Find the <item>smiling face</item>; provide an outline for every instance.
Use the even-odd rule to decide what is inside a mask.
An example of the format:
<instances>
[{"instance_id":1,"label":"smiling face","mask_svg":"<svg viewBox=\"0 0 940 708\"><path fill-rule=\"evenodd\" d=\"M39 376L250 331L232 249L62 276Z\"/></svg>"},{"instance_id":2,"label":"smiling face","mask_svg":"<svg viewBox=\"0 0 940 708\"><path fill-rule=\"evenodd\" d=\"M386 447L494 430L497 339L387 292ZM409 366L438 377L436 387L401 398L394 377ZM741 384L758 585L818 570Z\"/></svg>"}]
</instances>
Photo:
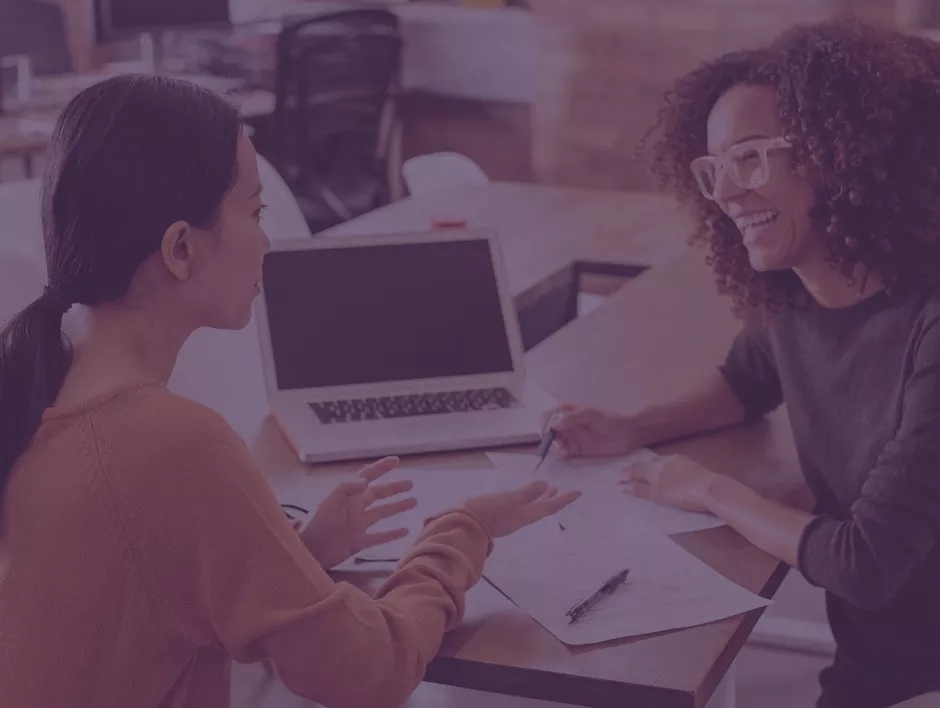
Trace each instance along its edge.
<instances>
[{"instance_id":1,"label":"smiling face","mask_svg":"<svg viewBox=\"0 0 940 708\"><path fill-rule=\"evenodd\" d=\"M747 249L751 266L758 271L796 269L818 260L825 260L827 253L824 243L813 231L809 213L814 201L813 188L809 181L792 168L790 151L786 149L771 149L767 154L768 179L764 184L752 189L741 188L725 171L718 175L714 188L715 202L737 225ZM719 97L709 116L707 126L708 153L712 155L724 155L731 149L739 150L750 142L782 137L784 133L779 117L775 92L770 86L737 85ZM760 160L758 154L744 150L743 159Z\"/></svg>"}]
</instances>

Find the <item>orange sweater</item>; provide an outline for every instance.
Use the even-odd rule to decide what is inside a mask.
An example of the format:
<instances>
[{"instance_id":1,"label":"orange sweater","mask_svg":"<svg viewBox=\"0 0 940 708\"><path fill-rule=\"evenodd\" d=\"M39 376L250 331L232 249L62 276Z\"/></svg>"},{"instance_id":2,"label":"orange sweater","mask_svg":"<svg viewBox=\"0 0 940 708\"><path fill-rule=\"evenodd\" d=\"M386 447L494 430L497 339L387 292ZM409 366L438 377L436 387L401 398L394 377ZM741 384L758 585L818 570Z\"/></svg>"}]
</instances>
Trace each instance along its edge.
<instances>
[{"instance_id":1,"label":"orange sweater","mask_svg":"<svg viewBox=\"0 0 940 708\"><path fill-rule=\"evenodd\" d=\"M453 512L428 522L421 539L373 599L347 584L335 584L304 547L242 441L218 415L153 383L126 388L71 409L49 409L32 445L16 465L4 495L0 523L0 705L4 708L101 708L166 707L221 708L229 706L231 661L252 662L269 657L290 690L331 707L393 708L404 702L420 681L446 630L461 621L465 591L479 579L491 542L483 526L469 514Z\"/></svg>"}]
</instances>

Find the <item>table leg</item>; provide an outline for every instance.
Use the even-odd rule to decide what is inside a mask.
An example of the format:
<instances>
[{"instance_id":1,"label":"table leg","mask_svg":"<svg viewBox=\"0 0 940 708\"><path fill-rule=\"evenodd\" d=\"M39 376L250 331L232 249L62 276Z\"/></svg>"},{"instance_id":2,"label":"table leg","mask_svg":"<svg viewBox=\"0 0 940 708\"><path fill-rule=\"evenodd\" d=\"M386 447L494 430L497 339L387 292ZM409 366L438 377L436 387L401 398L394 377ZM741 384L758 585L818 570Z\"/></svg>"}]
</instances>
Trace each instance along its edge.
<instances>
[{"instance_id":1,"label":"table leg","mask_svg":"<svg viewBox=\"0 0 940 708\"><path fill-rule=\"evenodd\" d=\"M737 663L732 663L708 704L706 708L736 708L736 693Z\"/></svg>"},{"instance_id":2,"label":"table leg","mask_svg":"<svg viewBox=\"0 0 940 708\"><path fill-rule=\"evenodd\" d=\"M402 174L403 152L403 128L401 116L396 114L391 128L390 143L388 150L387 164L389 185L389 196L391 203L400 200L406 196Z\"/></svg>"}]
</instances>

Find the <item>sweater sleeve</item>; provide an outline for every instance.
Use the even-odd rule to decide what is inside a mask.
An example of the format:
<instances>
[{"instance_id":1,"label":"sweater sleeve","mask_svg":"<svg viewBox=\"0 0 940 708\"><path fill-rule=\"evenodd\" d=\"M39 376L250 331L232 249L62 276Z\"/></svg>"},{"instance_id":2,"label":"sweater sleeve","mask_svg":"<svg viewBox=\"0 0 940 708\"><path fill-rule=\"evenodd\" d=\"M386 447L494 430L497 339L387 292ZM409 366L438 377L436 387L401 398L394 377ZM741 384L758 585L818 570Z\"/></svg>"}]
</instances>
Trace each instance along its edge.
<instances>
[{"instance_id":1,"label":"sweater sleeve","mask_svg":"<svg viewBox=\"0 0 940 708\"><path fill-rule=\"evenodd\" d=\"M774 410L783 403L783 395L780 381L767 331L762 325L752 323L745 326L735 339L720 370L732 391L745 409L747 421L754 420Z\"/></svg>"},{"instance_id":2,"label":"sweater sleeve","mask_svg":"<svg viewBox=\"0 0 940 708\"><path fill-rule=\"evenodd\" d=\"M798 568L808 581L824 588L863 610L876 610L885 606L897 596L915 569L924 562L937 540L940 511L940 321L926 328L912 358L903 391L902 417L896 435L886 446L863 486L861 496L852 506L847 520L817 515L803 531L798 550Z\"/></svg>"},{"instance_id":3,"label":"sweater sleeve","mask_svg":"<svg viewBox=\"0 0 940 708\"><path fill-rule=\"evenodd\" d=\"M413 548L374 599L349 584L335 583L306 550L240 438L220 418L206 411L194 416L191 410L150 425L146 437L123 455L138 468L122 474L119 459L106 459L103 468L112 470L108 482L139 572L172 636L196 648L213 648L243 663L271 658L286 686L297 694L335 708L361 706L398 708L422 680L427 664L439 650L444 633L462 620L465 592L478 581L492 542L482 524L466 513L454 512L430 520ZM102 447L120 453L118 441L106 439Z\"/></svg>"}]
</instances>

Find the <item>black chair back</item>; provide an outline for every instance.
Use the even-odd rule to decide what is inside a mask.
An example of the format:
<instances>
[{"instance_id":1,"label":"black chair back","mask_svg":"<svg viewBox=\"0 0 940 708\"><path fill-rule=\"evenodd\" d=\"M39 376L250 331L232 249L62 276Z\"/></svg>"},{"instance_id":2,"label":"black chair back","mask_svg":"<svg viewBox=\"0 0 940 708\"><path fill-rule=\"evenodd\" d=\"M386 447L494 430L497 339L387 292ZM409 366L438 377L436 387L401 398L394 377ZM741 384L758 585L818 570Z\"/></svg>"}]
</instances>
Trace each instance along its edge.
<instances>
[{"instance_id":1,"label":"black chair back","mask_svg":"<svg viewBox=\"0 0 940 708\"><path fill-rule=\"evenodd\" d=\"M278 37L273 161L297 199L314 233L387 203L389 196L388 155L394 121L401 60L401 38L396 14L383 9L356 9L312 17L289 24Z\"/></svg>"}]
</instances>

